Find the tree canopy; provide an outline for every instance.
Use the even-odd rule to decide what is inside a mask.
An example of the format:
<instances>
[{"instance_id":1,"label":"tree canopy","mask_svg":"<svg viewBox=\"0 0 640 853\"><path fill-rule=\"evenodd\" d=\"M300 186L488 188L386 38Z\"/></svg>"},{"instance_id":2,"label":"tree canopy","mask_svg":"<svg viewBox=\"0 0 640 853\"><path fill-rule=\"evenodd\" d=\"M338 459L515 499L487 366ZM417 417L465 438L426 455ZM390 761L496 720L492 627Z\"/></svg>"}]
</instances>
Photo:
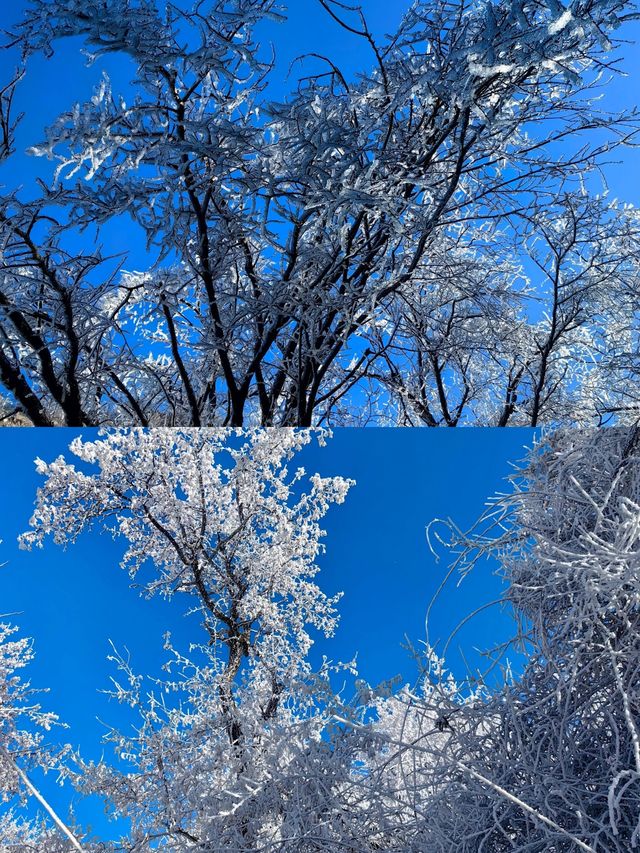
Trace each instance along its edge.
<instances>
[{"instance_id":1,"label":"tree canopy","mask_svg":"<svg viewBox=\"0 0 640 853\"><path fill-rule=\"evenodd\" d=\"M458 2L419 0L409 7L396 33L378 44L360 10L334 0L319 0L334 22L368 45L373 65L354 80L346 78L336 58L322 58L281 103L273 103L264 90L274 65L255 35L264 21L287 13L276 0L209 0L192 6L137 1L30 0L27 12L6 34L6 47L15 51L20 70L1 93L2 156L10 160L21 79L35 54L53 55L57 40L77 37L92 62L113 54L135 70L127 91L116 91L106 72L94 93L59 116L31 152L54 161L55 169L36 194L8 186L0 202L0 377L5 417L41 425L289 426L390 424L430 426L629 422L638 414L638 214L633 206L610 199L601 180L614 150L634 141L638 126L634 112L615 114L606 109L606 83L615 70L617 30L636 14L633 5L619 0ZM128 264L128 244L99 248L105 226L123 216L148 245L148 266L134 271Z\"/></svg>"}]
</instances>

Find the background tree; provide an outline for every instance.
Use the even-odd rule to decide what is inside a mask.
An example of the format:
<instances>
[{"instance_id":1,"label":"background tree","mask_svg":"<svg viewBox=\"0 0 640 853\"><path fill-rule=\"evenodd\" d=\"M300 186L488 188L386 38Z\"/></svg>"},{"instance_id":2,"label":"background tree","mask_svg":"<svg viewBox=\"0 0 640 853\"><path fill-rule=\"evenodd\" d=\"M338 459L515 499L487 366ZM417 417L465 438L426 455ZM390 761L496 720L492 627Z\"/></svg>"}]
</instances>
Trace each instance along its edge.
<instances>
[{"instance_id":1,"label":"background tree","mask_svg":"<svg viewBox=\"0 0 640 853\"><path fill-rule=\"evenodd\" d=\"M459 228L433 247L427 263L417 273L412 291L405 287L388 306L390 313L371 327L368 337L371 351L380 354L372 369L394 402L400 423L455 426L460 423L538 426L541 422L603 424L623 407L631 418L638 405L633 365L638 353L639 306L638 255L638 216L635 210L569 192L532 216L527 212L514 217L511 258L504 258L505 236L493 227Z\"/></svg>"},{"instance_id":2,"label":"background tree","mask_svg":"<svg viewBox=\"0 0 640 853\"><path fill-rule=\"evenodd\" d=\"M45 735L57 721L56 715L44 711L33 699L33 691L28 683L21 679L20 671L28 665L33 656L32 643L26 639L15 639L16 628L2 622L0 626L0 800L5 806L4 814L0 815L0 849L20 853L31 851L58 853L81 849L77 839L44 799L29 777L31 771L39 769L49 772L53 770L62 771L66 758L63 752L55 752L43 742ZM26 814L23 806L29 797L36 798L47 813L47 822Z\"/></svg>"},{"instance_id":3,"label":"background tree","mask_svg":"<svg viewBox=\"0 0 640 853\"><path fill-rule=\"evenodd\" d=\"M187 8L121 0L104 4L34 1L7 39L26 61L38 51L51 55L56 39L79 35L94 59L113 52L136 67L130 92L118 94L105 74L91 100L61 115L34 151L58 161L55 175L36 199L5 195L0 220L4 270L0 293L1 375L8 408L39 424L289 425L387 423L529 423L635 417L638 363L637 290L610 276L615 295L593 321L586 309L569 323L553 321L553 296L548 296L548 322L516 304L545 294L568 253L543 252L540 289L524 263L528 240L572 241L570 209L599 205L581 198L615 146L630 141L636 130L635 116L607 114L595 102L611 61L611 34L635 12L616 0L589 0L564 7L556 2L413 3L393 37L377 45L361 13L330 0L321 3L337 22L370 46L374 69L353 83L329 59L325 71L306 78L284 103L270 104L262 91L271 69L253 34L265 19L283 13L274 0L217 0ZM581 220L578 241L586 265L607 228L612 251L637 281L637 236L632 215L611 208L603 216ZM86 231L128 215L148 240L150 266L141 273L126 271L126 247L114 246L117 262L86 244ZM5 90L2 111L5 155L11 151L13 85ZM623 334L611 305L633 300L633 333ZM566 212L569 236L549 233L549 209ZM610 356L593 359L590 341L604 341ZM443 252L455 247L455 259L443 264Z\"/></svg>"}]
</instances>

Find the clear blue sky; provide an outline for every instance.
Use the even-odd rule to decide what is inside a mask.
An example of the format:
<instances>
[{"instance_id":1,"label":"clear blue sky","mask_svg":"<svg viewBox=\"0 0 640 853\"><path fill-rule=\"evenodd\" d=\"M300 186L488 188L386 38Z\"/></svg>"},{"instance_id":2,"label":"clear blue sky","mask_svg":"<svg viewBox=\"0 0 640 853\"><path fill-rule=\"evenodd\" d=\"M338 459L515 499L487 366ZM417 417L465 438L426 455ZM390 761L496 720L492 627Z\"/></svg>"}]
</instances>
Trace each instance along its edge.
<instances>
[{"instance_id":1,"label":"clear blue sky","mask_svg":"<svg viewBox=\"0 0 640 853\"><path fill-rule=\"evenodd\" d=\"M361 676L374 683L397 674L412 683L417 671L402 646L405 634L417 644L424 639L426 608L446 569L446 561L436 564L426 544L425 527L435 517L451 517L461 528L471 524L482 512L486 499L505 486L504 478L535 436L531 430L369 430L338 430L326 448L309 447L298 457L309 473L340 474L358 481L344 505L332 509L326 520L327 554L322 558L319 582L327 594L343 590L340 626L333 640L318 639L313 656L349 660L357 651ZM104 721L118 725L126 720L118 706L101 694L114 670L106 661L110 642L129 649L136 671L158 673L163 658L162 634L171 628L177 643L188 644L198 626L183 617L184 603L142 599L118 565L125 543L96 532L87 534L65 552L49 542L42 551L19 551L15 537L26 528L40 478L34 471L35 456L50 460L65 451L76 430L6 429L1 432L4 486L0 503L0 554L5 566L0 572L0 613L17 613L10 619L35 640L36 659L29 672L34 686L51 688L44 700L70 727L60 735L81 749L86 758L100 755ZM445 638L463 615L500 594L500 586L488 563L440 599L432 624L432 639ZM493 608L474 620L457 638L450 660L460 675L464 670L457 648L473 661L475 649L485 649L510 635L509 615ZM77 815L104 831L99 804L78 804ZM56 789L51 779L45 789L63 811L70 791Z\"/></svg>"}]
</instances>

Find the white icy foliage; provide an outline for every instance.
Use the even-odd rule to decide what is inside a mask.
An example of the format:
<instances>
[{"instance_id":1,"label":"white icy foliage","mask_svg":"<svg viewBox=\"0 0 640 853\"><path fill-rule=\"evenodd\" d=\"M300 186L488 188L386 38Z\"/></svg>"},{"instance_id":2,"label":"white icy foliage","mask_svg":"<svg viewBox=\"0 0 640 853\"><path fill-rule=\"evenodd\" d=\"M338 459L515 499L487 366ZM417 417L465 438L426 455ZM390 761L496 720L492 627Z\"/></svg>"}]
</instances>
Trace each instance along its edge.
<instances>
[{"instance_id":1,"label":"white icy foliage","mask_svg":"<svg viewBox=\"0 0 640 853\"><path fill-rule=\"evenodd\" d=\"M467 233L460 228L455 239L440 239L427 262L418 269L414 285L390 302L386 320L368 334L373 347L381 352L378 374L395 402L401 423L451 426L461 423L535 425L543 422L589 424L606 422L623 408L629 421L638 416L638 402L629 386L639 345L640 307L636 242L640 236L638 212L595 200L566 195L524 226L513 246L512 258L505 259L499 247L505 236L489 226ZM527 254L518 256L518 241Z\"/></svg>"},{"instance_id":2,"label":"white icy foliage","mask_svg":"<svg viewBox=\"0 0 640 853\"><path fill-rule=\"evenodd\" d=\"M327 811L327 839L337 832L334 798L349 781L351 768L338 743L333 753L325 736L332 716L343 704L329 687L333 667L327 664L314 674L307 660L313 629L329 636L336 625L335 598L327 598L313 581L324 534L320 523L332 503L343 503L351 482L340 477L306 476L302 467L289 471L289 461L314 435L306 431L253 431L195 430L116 431L94 441L74 440L70 449L83 464L78 468L61 457L50 464L38 460L38 469L45 477L29 532L22 536L24 546L39 545L48 534L61 544L71 541L96 521L124 538L128 547L122 563L135 578L147 563L143 584L147 594L189 595L190 607L199 611L205 632L187 653L174 649L168 636L166 674L160 681L140 678L116 652L114 659L124 674L114 679L113 695L140 716L130 734L112 731L107 738L115 745L116 764L87 765L80 785L106 796L111 811L130 820L130 841L137 850L182 849L190 842L209 850L248 850L287 839L289 832L301 837L319 830L298 804Z\"/></svg>"},{"instance_id":3,"label":"white icy foliage","mask_svg":"<svg viewBox=\"0 0 640 853\"><path fill-rule=\"evenodd\" d=\"M38 471L46 477L31 523L32 530L21 537L23 546L39 545L48 534L59 543L73 541L88 525L100 520L128 542L122 564L134 578L145 563L152 563L155 573L143 582L147 593L168 596L183 592L198 597L211 643L227 642L241 656L267 661L279 671L295 673L310 648L309 625L329 635L335 626L335 599L327 598L313 581L324 534L319 523L332 503L343 503L351 482L342 478L309 477L310 491L301 491L304 468L289 472L288 463L295 453L312 440L313 433L302 431L155 430L148 432L133 429L113 432L95 441L73 440L70 450L80 460L98 469L87 473L61 457L49 464L38 459Z\"/></svg>"},{"instance_id":4,"label":"white icy foliage","mask_svg":"<svg viewBox=\"0 0 640 853\"><path fill-rule=\"evenodd\" d=\"M467 571L482 554L497 556L508 584L506 597L521 625L519 641L527 659L521 674L452 714L447 749L439 752L441 791L423 803L417 831L423 848L461 853L479 850L590 851L621 853L639 848L640 760L638 674L640 658L640 634L638 630L640 561L640 430L560 431L547 436L513 477L514 493L495 500L482 523L470 535L457 537L458 565Z\"/></svg>"}]
</instances>

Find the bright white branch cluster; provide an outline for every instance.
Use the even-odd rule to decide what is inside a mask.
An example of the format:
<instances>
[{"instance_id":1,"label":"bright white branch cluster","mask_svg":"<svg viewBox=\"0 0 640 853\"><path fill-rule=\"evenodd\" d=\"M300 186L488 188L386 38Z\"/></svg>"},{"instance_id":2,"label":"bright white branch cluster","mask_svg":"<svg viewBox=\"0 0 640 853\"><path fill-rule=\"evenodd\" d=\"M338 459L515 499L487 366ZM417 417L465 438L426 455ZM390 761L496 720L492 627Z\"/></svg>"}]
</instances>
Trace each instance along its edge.
<instances>
[{"instance_id":1,"label":"bright white branch cluster","mask_svg":"<svg viewBox=\"0 0 640 853\"><path fill-rule=\"evenodd\" d=\"M0 850L21 853L36 851L43 853L60 853L73 849L80 850L70 830L60 821L29 778L28 773L35 769L51 770L62 766L63 755L54 753L43 744L44 736L58 719L54 715L43 711L33 699L33 693L28 683L21 679L21 672L33 658L32 643L25 638L15 639L16 628L1 622L0 627L0 802L3 807L0 817ZM27 795L40 798L50 823L33 820L23 813L22 806Z\"/></svg>"}]
</instances>

